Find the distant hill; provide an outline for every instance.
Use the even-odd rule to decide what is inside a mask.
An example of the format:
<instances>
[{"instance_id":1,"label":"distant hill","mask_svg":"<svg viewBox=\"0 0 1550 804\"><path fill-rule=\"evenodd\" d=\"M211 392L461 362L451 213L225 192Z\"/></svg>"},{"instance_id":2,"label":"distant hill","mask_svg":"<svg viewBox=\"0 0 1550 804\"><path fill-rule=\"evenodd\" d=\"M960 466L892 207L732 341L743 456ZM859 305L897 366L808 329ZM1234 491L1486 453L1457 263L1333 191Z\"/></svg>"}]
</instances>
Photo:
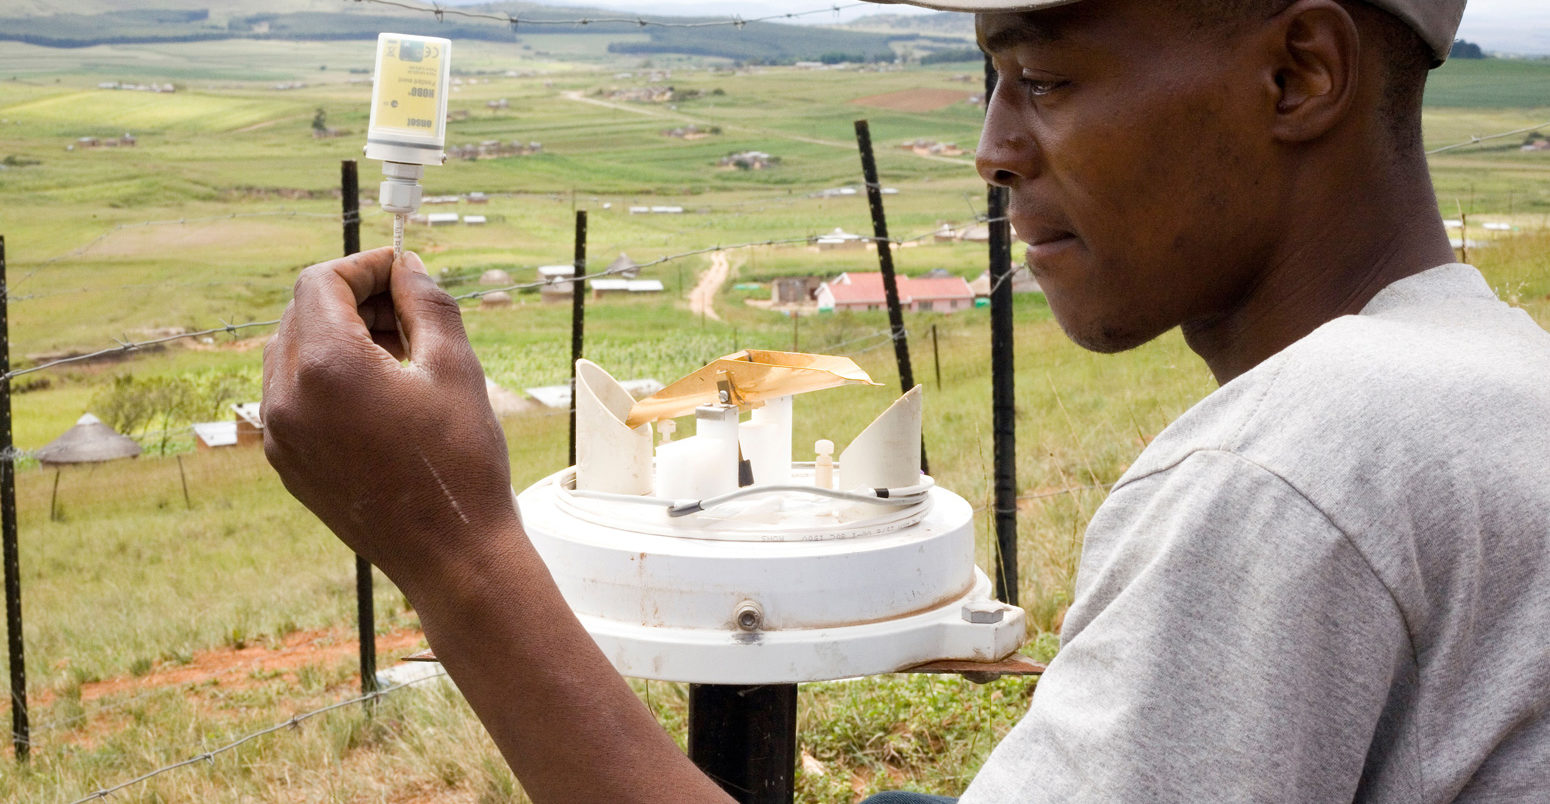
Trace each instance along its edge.
<instances>
[{"instance_id":1,"label":"distant hill","mask_svg":"<svg viewBox=\"0 0 1550 804\"><path fill-rule=\"evenodd\" d=\"M842 26L849 30L898 33L912 33L941 36L946 36L968 40L975 38L974 15L957 12L941 12L932 14L873 14L861 17Z\"/></svg>"},{"instance_id":2,"label":"distant hill","mask_svg":"<svg viewBox=\"0 0 1550 804\"><path fill-rule=\"evenodd\" d=\"M432 15L382 6L309 0L285 0L267 4L264 12L254 13L252 5L228 0L155 0L166 8L147 9L131 0L86 0L80 7L111 5L117 8L90 13L17 14L0 18L0 40L20 41L48 47L73 48L97 45L234 39L315 40L372 40L383 30L460 39L511 42L523 32L493 21L464 19L449 15L439 22ZM632 21L638 17L600 8L547 6L530 3L509 3L458 7L465 10L547 20L626 18L630 21L592 23L585 25L532 25L528 30L550 34L622 35L609 49L619 53L682 53L770 63L825 59L870 60L894 58L889 43L898 37L882 33L769 23L751 23L740 29L643 27ZM687 22L721 19L640 15L651 21ZM0 14L31 4L31 0L0 0ZM650 40L637 41L644 31Z\"/></svg>"},{"instance_id":3,"label":"distant hill","mask_svg":"<svg viewBox=\"0 0 1550 804\"><path fill-rule=\"evenodd\" d=\"M186 11L191 10L207 10L214 16L224 16L234 13L251 13L253 5L232 0L107 0L71 0L67 4L56 0L0 0L0 17L12 18L54 15L64 12L90 15L104 13L144 10L148 4L161 9ZM263 6L266 11L280 12L338 10L341 5L340 0L266 0Z\"/></svg>"}]
</instances>

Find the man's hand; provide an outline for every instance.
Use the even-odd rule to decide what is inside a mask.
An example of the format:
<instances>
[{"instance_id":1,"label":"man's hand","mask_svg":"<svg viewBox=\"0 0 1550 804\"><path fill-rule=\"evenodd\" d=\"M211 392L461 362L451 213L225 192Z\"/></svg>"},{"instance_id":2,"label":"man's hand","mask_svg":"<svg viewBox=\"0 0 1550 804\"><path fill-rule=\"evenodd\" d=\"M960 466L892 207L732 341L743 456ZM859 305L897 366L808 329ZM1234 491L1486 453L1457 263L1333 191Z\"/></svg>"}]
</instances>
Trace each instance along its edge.
<instances>
[{"instance_id":1,"label":"man's hand","mask_svg":"<svg viewBox=\"0 0 1550 804\"><path fill-rule=\"evenodd\" d=\"M393 266L389 249L382 249L310 267L302 274L276 337L266 349L263 408L266 454L290 490L354 550L387 572L416 608L428 640L535 802L628 802L671 804L729 801L725 794L691 764L611 666L569 608L521 528L510 483L504 438L489 405L481 369L467 340L456 303L435 285L412 253Z\"/></svg>"},{"instance_id":2,"label":"man's hand","mask_svg":"<svg viewBox=\"0 0 1550 804\"><path fill-rule=\"evenodd\" d=\"M517 522L505 441L488 401L483 372L466 338L457 304L433 282L416 254L407 253L393 266L391 249L380 249L309 267L300 276L276 337L266 348L262 412L266 454L289 490L354 550L396 579L401 568L478 553L479 542Z\"/></svg>"}]
</instances>

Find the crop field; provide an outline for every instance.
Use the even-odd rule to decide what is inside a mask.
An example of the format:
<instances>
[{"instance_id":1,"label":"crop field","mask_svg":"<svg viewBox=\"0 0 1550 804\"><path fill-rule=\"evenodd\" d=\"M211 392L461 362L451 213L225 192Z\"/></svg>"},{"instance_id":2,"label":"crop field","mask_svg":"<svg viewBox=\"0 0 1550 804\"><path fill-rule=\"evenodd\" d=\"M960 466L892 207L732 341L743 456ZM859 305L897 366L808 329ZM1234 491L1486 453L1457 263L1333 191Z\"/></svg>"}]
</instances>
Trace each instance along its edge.
<instances>
[{"instance_id":1,"label":"crop field","mask_svg":"<svg viewBox=\"0 0 1550 804\"><path fill-rule=\"evenodd\" d=\"M670 379L739 347L795 349L852 356L887 388L830 390L822 403L797 400L797 442L848 441L899 391L885 312L784 316L761 308L773 278L877 270L874 251L821 251L806 239L835 230L872 234L862 184L852 121L868 118L881 174L896 263L909 276L937 268L973 280L986 267L985 244L935 239L939 226L971 226L986 204L971 156L920 156L898 146L921 139L974 148L983 110L959 101L980 89L978 63L867 70L736 69L711 59L609 56L601 38L537 35L511 45L460 43L447 144L542 143L539 154L450 162L425 174L426 195L488 194L489 203L424 207L487 216L484 226L411 226L405 239L454 294L479 291L478 274L497 267L528 283L539 265L571 262L573 210L587 209L592 271L626 253L664 283L662 295L588 303L585 353L621 378ZM0 234L5 236L12 363L24 367L129 341L277 318L300 268L340 254L339 161L359 157L367 122L371 44L235 41L55 50L9 42L0 55ZM257 449L194 451L186 414L149 419L132 431L148 448L140 459L55 472L23 457L17 477L33 760L0 773L0 801L70 801L356 693L352 557L283 488ZM1016 297L1020 595L1031 622L1027 654L1049 658L1069 599L1084 527L1111 484L1152 437L1215 385L1176 332L1122 356L1090 355L1066 341L1037 293ZM115 795L131 801L497 802L526 800L454 687L432 683L364 707L343 708ZM974 685L955 677L892 676L802 687L799 801L846 803L883 788L957 793L1031 700L1033 680ZM1522 133L1433 156L1439 207L1500 295L1550 324L1550 151L1524 152ZM934 476L975 505L980 564L990 564L991 445L988 311L906 314L916 379L926 385L926 439ZM176 378L256 396L264 326L19 376L14 397L16 447L34 451L110 400L116 383ZM1451 62L1433 75L1424 122L1427 149L1550 122L1550 62ZM465 301L465 323L490 378L513 393L568 377L570 311L527 290L499 310ZM566 414L538 411L503 419L518 489L561 467L566 457ZM381 668L421 646L415 614L380 575L375 592ZM637 682L638 692L682 741L687 697L683 685ZM686 297L709 264L720 246L733 274L715 297L714 317L692 313ZM371 205L363 208L363 245L387 245L391 221ZM751 150L780 158L760 170L718 166L721 157ZM627 100L629 90L671 85L678 97L662 104ZM175 83L173 94L98 88L106 81ZM375 196L376 163L361 161L362 192ZM135 144L90 147L80 140L128 135ZM639 206L682 206L680 214L631 214ZM692 125L707 135L693 140L666 133ZM313 137L317 117L339 136Z\"/></svg>"}]
</instances>

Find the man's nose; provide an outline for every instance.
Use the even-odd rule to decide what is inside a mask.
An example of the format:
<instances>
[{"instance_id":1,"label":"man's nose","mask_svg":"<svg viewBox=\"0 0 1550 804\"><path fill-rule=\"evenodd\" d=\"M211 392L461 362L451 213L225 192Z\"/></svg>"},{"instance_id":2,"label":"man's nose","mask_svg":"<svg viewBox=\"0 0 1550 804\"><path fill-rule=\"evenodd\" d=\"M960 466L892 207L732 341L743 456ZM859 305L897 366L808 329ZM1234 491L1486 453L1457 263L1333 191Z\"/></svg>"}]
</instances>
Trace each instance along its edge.
<instances>
[{"instance_id":1,"label":"man's nose","mask_svg":"<svg viewBox=\"0 0 1550 804\"><path fill-rule=\"evenodd\" d=\"M1005 96L1002 87L998 86L988 102L986 118L975 159L976 169L987 183L998 186L1010 187L1019 180L1029 178L1036 171L1037 147L1030 133L1021 123L1019 116Z\"/></svg>"}]
</instances>

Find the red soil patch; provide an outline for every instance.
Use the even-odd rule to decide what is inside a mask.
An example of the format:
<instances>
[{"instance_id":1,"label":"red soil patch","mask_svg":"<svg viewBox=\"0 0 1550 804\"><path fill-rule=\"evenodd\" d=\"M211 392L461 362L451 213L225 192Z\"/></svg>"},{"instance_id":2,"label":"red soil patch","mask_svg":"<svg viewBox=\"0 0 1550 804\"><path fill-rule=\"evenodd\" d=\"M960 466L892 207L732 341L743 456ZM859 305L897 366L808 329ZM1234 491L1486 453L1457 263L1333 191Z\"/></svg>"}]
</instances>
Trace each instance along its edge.
<instances>
[{"instance_id":1,"label":"red soil patch","mask_svg":"<svg viewBox=\"0 0 1550 804\"><path fill-rule=\"evenodd\" d=\"M967 100L973 95L962 90L948 89L915 89L862 97L851 100L851 104L909 112L929 112L939 110Z\"/></svg>"},{"instance_id":2,"label":"red soil patch","mask_svg":"<svg viewBox=\"0 0 1550 804\"><path fill-rule=\"evenodd\" d=\"M106 696L140 692L156 688L214 682L223 688L236 689L252 687L279 676L294 681L297 669L311 665L330 665L359 653L354 630L340 629L293 632L279 643L252 644L239 648L227 647L199 653L187 664L160 663L142 676L127 676L81 685L81 701L86 702ZM401 655L425 644L421 630L409 628L377 636L376 645L381 665L390 664L380 657ZM45 706L55 697L50 689L36 696L34 706Z\"/></svg>"}]
</instances>

